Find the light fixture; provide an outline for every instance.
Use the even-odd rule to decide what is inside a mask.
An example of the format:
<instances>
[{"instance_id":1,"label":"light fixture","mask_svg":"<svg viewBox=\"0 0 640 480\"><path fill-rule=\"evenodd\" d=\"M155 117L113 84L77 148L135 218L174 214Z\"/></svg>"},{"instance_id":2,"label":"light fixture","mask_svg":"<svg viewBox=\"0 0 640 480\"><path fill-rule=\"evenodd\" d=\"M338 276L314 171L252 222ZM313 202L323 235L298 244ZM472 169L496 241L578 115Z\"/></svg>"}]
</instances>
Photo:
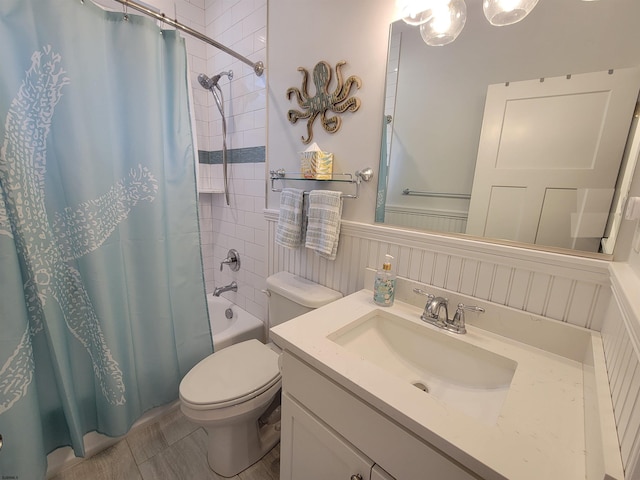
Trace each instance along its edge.
<instances>
[{"instance_id":1,"label":"light fixture","mask_svg":"<svg viewBox=\"0 0 640 480\"><path fill-rule=\"evenodd\" d=\"M453 42L458 36L464 27L466 20L467 10L464 0L443 0L445 1L434 2L428 12L427 20L420 25L420 34L427 45L434 46L442 46Z\"/></svg>"},{"instance_id":2,"label":"light fixture","mask_svg":"<svg viewBox=\"0 0 640 480\"><path fill-rule=\"evenodd\" d=\"M429 19L430 11L433 0L404 0L400 6L400 14L404 22L410 25L419 25L425 22Z\"/></svg>"},{"instance_id":3,"label":"light fixture","mask_svg":"<svg viewBox=\"0 0 640 480\"><path fill-rule=\"evenodd\" d=\"M419 26L422 38L429 46L441 46L452 42L458 37L465 25L467 12L464 0L396 0L401 17L407 24ZM534 8L539 0L482 0L484 15L493 26L502 26L514 24L525 18Z\"/></svg>"},{"instance_id":4,"label":"light fixture","mask_svg":"<svg viewBox=\"0 0 640 480\"><path fill-rule=\"evenodd\" d=\"M531 12L538 2L538 0L483 0L483 9L485 16L490 23L495 26L504 26L516 23L523 19Z\"/></svg>"}]
</instances>

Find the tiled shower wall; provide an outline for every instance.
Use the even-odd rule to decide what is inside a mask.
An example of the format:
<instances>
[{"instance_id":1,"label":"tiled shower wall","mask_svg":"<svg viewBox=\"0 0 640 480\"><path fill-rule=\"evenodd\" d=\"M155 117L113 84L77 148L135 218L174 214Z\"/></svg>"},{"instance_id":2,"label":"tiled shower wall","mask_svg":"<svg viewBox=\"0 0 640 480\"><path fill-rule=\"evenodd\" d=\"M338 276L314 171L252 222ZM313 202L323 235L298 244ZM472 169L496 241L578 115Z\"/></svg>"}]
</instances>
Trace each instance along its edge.
<instances>
[{"instance_id":1,"label":"tiled shower wall","mask_svg":"<svg viewBox=\"0 0 640 480\"><path fill-rule=\"evenodd\" d=\"M224 108L227 120L227 147L233 149L252 147L263 147L266 141L265 128L266 120L265 79L266 73L259 77L255 75L252 68L212 46L207 45L206 54L206 73L210 77L223 71L233 71L233 80L223 76L219 84L222 90L225 102ZM255 62L261 60L266 63L266 29L267 9L266 0L205 0L205 33L210 37ZM222 149L222 121L212 96L198 85L195 89L205 93L207 115L203 117L197 127L199 150L217 151Z\"/></svg>"},{"instance_id":2,"label":"tiled shower wall","mask_svg":"<svg viewBox=\"0 0 640 480\"><path fill-rule=\"evenodd\" d=\"M224 195L220 193L199 194L201 238L207 292L211 293L215 287L229 284L234 279L238 284L238 293L226 292L224 296L260 319L266 319L266 296L260 291L265 288L264 281L266 274L266 222L263 215L265 188L265 163L234 163L229 166L230 188L230 207L225 204ZM224 259L231 248L236 249L241 257L241 269L237 272L233 272L226 266L220 272L220 262Z\"/></svg>"},{"instance_id":3,"label":"tiled shower wall","mask_svg":"<svg viewBox=\"0 0 640 480\"><path fill-rule=\"evenodd\" d=\"M266 141L265 127L266 113L265 73L259 78L250 67L212 46L206 45L206 60L192 76L196 117L198 147L201 159L212 158L212 164L201 164L200 168L211 180L208 184L218 190L223 185L220 161L222 146L222 118L211 93L204 90L197 81L197 73L204 73L210 77L224 71L233 71L233 79L222 76L219 84L223 92L225 117L227 121L227 146L231 162L228 169L230 205L226 205L223 193L199 193L200 219L203 257L207 292L211 293L215 287L229 284L234 279L238 284L238 292L222 294L260 319L266 319L266 296L260 291L264 288L266 248L266 223L263 216L266 182L264 148ZM253 61L261 60L266 62L266 0L204 0L204 32L210 37ZM220 272L220 264L231 248L238 250L241 260L241 271L233 272L226 266Z\"/></svg>"}]
</instances>

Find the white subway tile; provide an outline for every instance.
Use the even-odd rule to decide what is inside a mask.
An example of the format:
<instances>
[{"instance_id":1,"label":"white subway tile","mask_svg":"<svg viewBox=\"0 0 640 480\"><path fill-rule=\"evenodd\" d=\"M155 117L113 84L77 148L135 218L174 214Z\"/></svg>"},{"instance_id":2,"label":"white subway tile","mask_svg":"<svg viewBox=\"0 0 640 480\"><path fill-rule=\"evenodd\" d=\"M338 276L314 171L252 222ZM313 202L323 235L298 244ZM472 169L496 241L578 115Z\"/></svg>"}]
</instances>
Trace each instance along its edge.
<instances>
[{"instance_id":1,"label":"white subway tile","mask_svg":"<svg viewBox=\"0 0 640 480\"><path fill-rule=\"evenodd\" d=\"M202 9L204 13L205 5L205 0L185 0L187 1L193 5Z\"/></svg>"},{"instance_id":2,"label":"white subway tile","mask_svg":"<svg viewBox=\"0 0 640 480\"><path fill-rule=\"evenodd\" d=\"M243 225L236 225L236 237L246 241L253 243L255 238L254 233L254 229Z\"/></svg>"},{"instance_id":3,"label":"white subway tile","mask_svg":"<svg viewBox=\"0 0 640 480\"><path fill-rule=\"evenodd\" d=\"M178 16L182 19L181 21L191 28L198 30L201 30L205 25L205 14L204 9L192 4L184 2L175 2L177 9Z\"/></svg>"},{"instance_id":4,"label":"white subway tile","mask_svg":"<svg viewBox=\"0 0 640 480\"><path fill-rule=\"evenodd\" d=\"M267 32L266 28L261 28L254 32L253 38L254 40L254 45L253 52L257 52L262 51L266 48L267 36Z\"/></svg>"},{"instance_id":5,"label":"white subway tile","mask_svg":"<svg viewBox=\"0 0 640 480\"><path fill-rule=\"evenodd\" d=\"M254 6L253 0L242 0L237 3L231 8L232 18L232 24L234 25L240 22L252 13Z\"/></svg>"},{"instance_id":6,"label":"white subway tile","mask_svg":"<svg viewBox=\"0 0 640 480\"><path fill-rule=\"evenodd\" d=\"M267 6L259 6L258 8L248 14L246 18L243 19L242 26L245 37L261 30L265 28L267 16Z\"/></svg>"},{"instance_id":7,"label":"white subway tile","mask_svg":"<svg viewBox=\"0 0 640 480\"><path fill-rule=\"evenodd\" d=\"M266 142L266 128L256 128L244 132L244 147L255 147L264 146Z\"/></svg>"}]
</instances>

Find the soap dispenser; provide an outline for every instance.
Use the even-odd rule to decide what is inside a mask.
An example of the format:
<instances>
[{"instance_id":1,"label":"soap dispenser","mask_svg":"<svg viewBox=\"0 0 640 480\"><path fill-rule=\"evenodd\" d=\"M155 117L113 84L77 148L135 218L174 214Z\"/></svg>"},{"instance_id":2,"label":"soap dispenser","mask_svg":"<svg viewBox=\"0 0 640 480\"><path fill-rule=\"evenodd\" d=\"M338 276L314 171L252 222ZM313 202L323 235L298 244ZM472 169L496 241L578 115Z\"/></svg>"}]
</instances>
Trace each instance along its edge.
<instances>
[{"instance_id":1,"label":"soap dispenser","mask_svg":"<svg viewBox=\"0 0 640 480\"><path fill-rule=\"evenodd\" d=\"M393 256L387 254L381 269L377 270L374 283L374 293L373 297L374 301L377 305L388 307L393 305L395 292L396 276L392 269Z\"/></svg>"}]
</instances>

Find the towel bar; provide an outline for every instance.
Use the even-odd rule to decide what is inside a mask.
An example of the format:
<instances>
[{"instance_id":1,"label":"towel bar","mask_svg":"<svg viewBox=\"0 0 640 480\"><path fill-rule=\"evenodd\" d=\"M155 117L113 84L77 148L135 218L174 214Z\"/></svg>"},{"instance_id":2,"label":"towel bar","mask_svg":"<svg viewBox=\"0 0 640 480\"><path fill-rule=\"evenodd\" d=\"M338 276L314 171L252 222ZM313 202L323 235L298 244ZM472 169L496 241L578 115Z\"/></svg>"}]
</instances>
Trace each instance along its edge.
<instances>
[{"instance_id":1,"label":"towel bar","mask_svg":"<svg viewBox=\"0 0 640 480\"><path fill-rule=\"evenodd\" d=\"M447 193L443 193L412 190L411 190L408 188L405 188L402 193L404 195L412 195L430 197L450 198L463 199L470 199L472 195L468 194Z\"/></svg>"},{"instance_id":2,"label":"towel bar","mask_svg":"<svg viewBox=\"0 0 640 480\"><path fill-rule=\"evenodd\" d=\"M354 194L341 193L342 198L358 198L359 194L359 188L361 181L368 181L372 178L373 174L372 168L368 167L364 169L356 171L355 174L345 173L333 173L330 179L318 179L301 177L299 172L287 172L283 169L273 170L270 171L271 187L272 192L282 192L282 188L276 188L274 184L275 180L286 181L284 180L297 181L334 182L354 184L356 189ZM309 191L304 190L304 194L308 195Z\"/></svg>"}]
</instances>

